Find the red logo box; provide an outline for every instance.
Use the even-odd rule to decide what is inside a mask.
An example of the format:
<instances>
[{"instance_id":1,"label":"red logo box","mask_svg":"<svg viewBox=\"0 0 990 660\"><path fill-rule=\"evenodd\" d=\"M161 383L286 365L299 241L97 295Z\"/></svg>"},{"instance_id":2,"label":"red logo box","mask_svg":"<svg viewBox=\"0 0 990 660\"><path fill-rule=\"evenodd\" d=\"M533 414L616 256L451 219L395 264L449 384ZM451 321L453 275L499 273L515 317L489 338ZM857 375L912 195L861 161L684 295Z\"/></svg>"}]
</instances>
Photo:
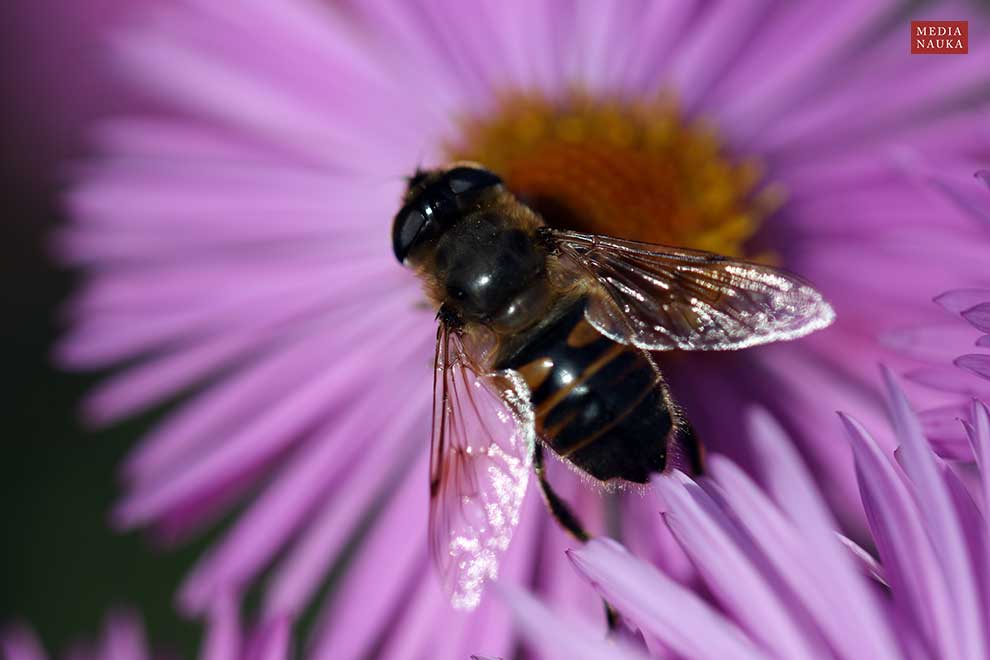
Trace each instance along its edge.
<instances>
[{"instance_id":1,"label":"red logo box","mask_svg":"<svg viewBox=\"0 0 990 660\"><path fill-rule=\"evenodd\" d=\"M968 54L968 21L911 21L911 54Z\"/></svg>"}]
</instances>

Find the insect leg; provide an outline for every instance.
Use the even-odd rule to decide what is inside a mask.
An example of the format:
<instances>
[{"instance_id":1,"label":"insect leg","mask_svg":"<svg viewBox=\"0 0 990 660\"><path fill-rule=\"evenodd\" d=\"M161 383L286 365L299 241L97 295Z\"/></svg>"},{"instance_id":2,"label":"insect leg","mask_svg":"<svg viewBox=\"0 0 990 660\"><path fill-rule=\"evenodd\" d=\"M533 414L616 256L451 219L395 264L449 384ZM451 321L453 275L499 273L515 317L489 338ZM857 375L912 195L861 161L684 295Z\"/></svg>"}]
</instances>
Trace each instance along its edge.
<instances>
[{"instance_id":1,"label":"insect leg","mask_svg":"<svg viewBox=\"0 0 990 660\"><path fill-rule=\"evenodd\" d=\"M542 445L538 441L534 449L533 463L544 499L551 513L561 526L579 541L583 543L589 540L590 536L567 505L555 492L547 479L544 452ZM618 624L618 614L610 604L603 599L606 617L607 627L610 633L616 629Z\"/></svg>"},{"instance_id":2,"label":"insect leg","mask_svg":"<svg viewBox=\"0 0 990 660\"><path fill-rule=\"evenodd\" d=\"M697 477L705 474L706 470L706 454L704 445L701 442L692 426L686 424L686 428L682 432L682 440L693 476Z\"/></svg>"},{"instance_id":3,"label":"insect leg","mask_svg":"<svg viewBox=\"0 0 990 660\"><path fill-rule=\"evenodd\" d=\"M582 543L588 541L590 536L568 506L554 491L547 478L544 457L544 449L538 441L534 449L533 463L544 499L551 513L560 525L575 538Z\"/></svg>"}]
</instances>

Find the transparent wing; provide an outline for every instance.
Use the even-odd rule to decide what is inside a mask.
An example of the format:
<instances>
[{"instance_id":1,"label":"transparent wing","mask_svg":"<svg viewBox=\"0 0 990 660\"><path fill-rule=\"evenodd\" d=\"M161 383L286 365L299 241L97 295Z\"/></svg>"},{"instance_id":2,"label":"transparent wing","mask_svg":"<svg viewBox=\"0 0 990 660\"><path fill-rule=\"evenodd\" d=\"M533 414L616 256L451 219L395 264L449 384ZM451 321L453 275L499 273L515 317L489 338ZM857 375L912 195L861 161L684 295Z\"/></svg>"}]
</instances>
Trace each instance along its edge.
<instances>
[{"instance_id":1,"label":"transparent wing","mask_svg":"<svg viewBox=\"0 0 990 660\"><path fill-rule=\"evenodd\" d=\"M519 375L512 371L483 374L470 359L458 334L442 323L438 331L434 383L434 413L431 449L430 482L431 502L429 526L431 553L452 603L458 609L473 609L479 602L484 581L496 578L500 556L507 548L517 523L531 472L534 437L534 420L527 387Z\"/></svg>"},{"instance_id":2,"label":"transparent wing","mask_svg":"<svg viewBox=\"0 0 990 660\"><path fill-rule=\"evenodd\" d=\"M715 254L580 233L553 230L552 234L561 256L596 279L605 295L593 296L585 314L590 323L612 339L650 350L729 350L800 337L829 325L834 318L834 311L818 292L802 279L771 267L732 259Z\"/></svg>"}]
</instances>

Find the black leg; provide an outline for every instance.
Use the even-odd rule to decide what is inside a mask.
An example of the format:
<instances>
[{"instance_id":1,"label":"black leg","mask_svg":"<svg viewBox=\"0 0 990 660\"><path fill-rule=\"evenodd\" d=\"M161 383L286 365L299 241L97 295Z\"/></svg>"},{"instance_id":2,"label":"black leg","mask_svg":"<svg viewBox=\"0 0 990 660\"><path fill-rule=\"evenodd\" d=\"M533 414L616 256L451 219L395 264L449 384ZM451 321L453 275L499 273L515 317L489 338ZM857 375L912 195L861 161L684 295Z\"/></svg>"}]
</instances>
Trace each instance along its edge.
<instances>
[{"instance_id":1,"label":"black leg","mask_svg":"<svg viewBox=\"0 0 990 660\"><path fill-rule=\"evenodd\" d=\"M555 492L547 479L543 448L538 441L534 450L533 463L544 499L551 513L561 526L575 538L582 543L587 542L591 537L568 506ZM607 626L610 633L614 631L618 624L618 614L610 604L603 599L605 610Z\"/></svg>"},{"instance_id":2,"label":"black leg","mask_svg":"<svg viewBox=\"0 0 990 660\"><path fill-rule=\"evenodd\" d=\"M551 513L561 526L579 541L583 543L589 540L590 536L584 529L580 522L567 505L555 492L546 477L546 468L544 460L544 451L542 445L537 441L534 451L533 463L544 499Z\"/></svg>"},{"instance_id":3,"label":"black leg","mask_svg":"<svg viewBox=\"0 0 990 660\"><path fill-rule=\"evenodd\" d=\"M706 470L706 458L704 446L700 441L693 427L687 426L683 432L682 441L688 457L693 476L697 477L705 474Z\"/></svg>"}]
</instances>

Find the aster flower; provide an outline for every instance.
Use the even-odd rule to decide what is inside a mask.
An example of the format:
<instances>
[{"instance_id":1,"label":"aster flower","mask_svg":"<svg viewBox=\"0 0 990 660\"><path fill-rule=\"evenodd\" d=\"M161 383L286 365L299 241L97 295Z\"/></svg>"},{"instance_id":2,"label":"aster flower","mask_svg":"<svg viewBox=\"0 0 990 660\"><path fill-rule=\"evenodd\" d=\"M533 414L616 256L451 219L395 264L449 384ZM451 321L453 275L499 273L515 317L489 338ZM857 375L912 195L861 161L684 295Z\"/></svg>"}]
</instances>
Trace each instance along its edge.
<instances>
[{"instance_id":1,"label":"aster flower","mask_svg":"<svg viewBox=\"0 0 990 660\"><path fill-rule=\"evenodd\" d=\"M687 658L985 658L990 649L987 621L989 535L979 507L952 468L941 462L931 449L903 393L888 372L887 381L894 432L899 444L896 461L855 419L842 415L855 457L857 478L879 562L837 532L836 523L785 433L762 410L750 416L769 486L766 492L732 462L721 456L712 457L712 478L695 481L680 473L655 479L655 486L665 504L664 520L699 571L714 602L707 601L609 539L597 539L569 553L575 566L642 634L651 651ZM969 435L982 472L990 456L990 412L984 404L975 402ZM544 613L542 625L523 627L524 634L547 648L561 641L551 614ZM990 490L984 477L975 492L985 508ZM510 601L516 612L534 605Z\"/></svg>"},{"instance_id":2,"label":"aster flower","mask_svg":"<svg viewBox=\"0 0 990 660\"><path fill-rule=\"evenodd\" d=\"M224 595L211 608L209 622L201 657L205 660L284 660L290 657L290 624L285 618L272 620L247 631L241 631L236 603L229 595ZM122 609L108 613L103 632L98 641L76 643L65 656L76 660L141 660L155 658L172 657L155 650L148 644L140 616L132 610ZM30 627L22 623L13 623L0 630L0 649L4 660L44 660L48 657L41 642Z\"/></svg>"},{"instance_id":3,"label":"aster flower","mask_svg":"<svg viewBox=\"0 0 990 660\"><path fill-rule=\"evenodd\" d=\"M814 338L728 354L659 356L673 391L703 440L751 472L758 463L739 420L747 404L761 403L788 428L840 515L856 524L859 509L851 462L840 443L820 436L829 414L842 402L870 421L878 408L865 370L877 353L877 333L931 314L924 297L982 276L983 241L969 235L972 217L933 199L918 175L918 157L951 171L979 146L974 96L986 82L984 24L971 16L969 56L903 59L907 25L890 19L895 3L560 3L353 2L215 3L162 3L115 38L117 64L143 91L161 100L159 112L109 121L96 134L102 157L85 166L68 201L74 220L57 239L62 258L87 270L87 281L66 312L73 324L56 357L73 369L125 363L85 404L87 418L105 424L171 401L177 405L143 441L124 466L125 495L113 516L122 528L149 526L167 540L183 540L238 507L232 525L181 585L181 607L202 614L219 591L256 585L264 571L261 606L267 616L299 613L312 603L330 574L336 575L310 643L313 655L349 658L373 652L460 658L471 652L508 656L513 646L505 613L488 598L474 618L451 613L427 565L427 439L434 321L414 278L393 262L386 236L407 176L416 168L465 157L490 167L553 224L774 262L812 281L835 307L838 323ZM580 610L598 612L597 598L558 560L567 543L530 493L502 576L535 582L540 593ZM623 497L610 509L556 463L550 477L594 532L619 525L629 546L684 578L692 571L641 497ZM919 96L918 79L932 81Z\"/></svg>"}]
</instances>

